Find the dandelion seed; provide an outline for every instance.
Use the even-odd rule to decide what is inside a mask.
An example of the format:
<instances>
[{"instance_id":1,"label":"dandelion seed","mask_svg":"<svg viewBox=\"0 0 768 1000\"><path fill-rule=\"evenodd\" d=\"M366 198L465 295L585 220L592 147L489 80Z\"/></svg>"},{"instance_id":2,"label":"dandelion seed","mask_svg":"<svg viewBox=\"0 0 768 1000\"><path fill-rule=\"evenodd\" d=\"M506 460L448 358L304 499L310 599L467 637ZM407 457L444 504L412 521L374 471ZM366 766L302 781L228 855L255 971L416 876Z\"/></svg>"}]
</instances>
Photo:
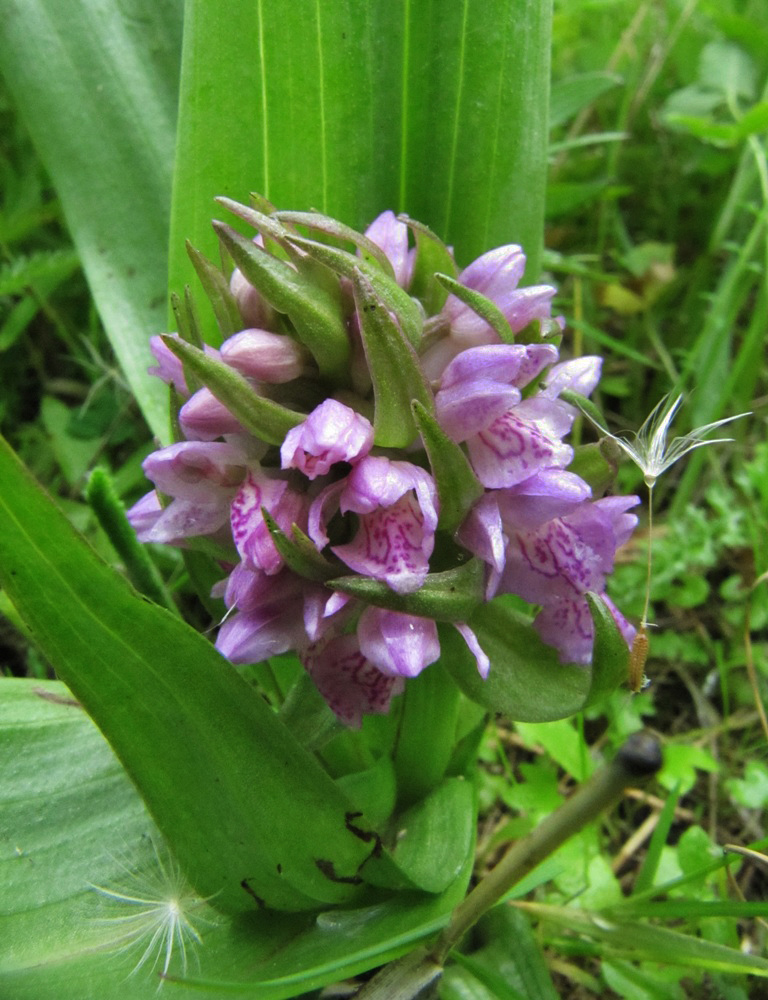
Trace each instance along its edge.
<instances>
[{"instance_id":1,"label":"dandelion seed","mask_svg":"<svg viewBox=\"0 0 768 1000\"><path fill-rule=\"evenodd\" d=\"M153 840L153 860L150 868L135 868L119 859L115 859L124 872L121 881L112 886L92 885L93 889L103 897L124 908L124 912L102 918L118 932L112 944L120 952L143 950L129 975L134 975L145 966L152 971L159 969L160 987L170 968L175 953L178 957L182 974L186 974L189 957L202 942L202 937L191 918L195 913L197 923L211 924L210 920L199 913L207 901L196 895L175 861L167 852L161 852Z\"/></svg>"},{"instance_id":2,"label":"dandelion seed","mask_svg":"<svg viewBox=\"0 0 768 1000\"><path fill-rule=\"evenodd\" d=\"M647 685L644 668L648 653L648 619L652 570L653 490L658 478L675 463L691 451L703 446L731 442L732 438L706 438L714 429L751 414L743 413L713 422L694 429L691 433L675 438L667 445L667 437L671 423L684 398L682 394L673 399L671 393L663 397L651 412L631 441L613 434L605 427L596 410L573 399L592 423L622 450L642 472L649 496L647 568L644 606L640 629L630 655L629 681L631 690L635 693Z\"/></svg>"},{"instance_id":3,"label":"dandelion seed","mask_svg":"<svg viewBox=\"0 0 768 1000\"><path fill-rule=\"evenodd\" d=\"M641 471L648 489L652 489L660 475L692 450L707 445L732 442L731 438L706 439L707 435L719 427L751 414L744 413L722 419L696 428L689 434L675 438L667 446L667 437L670 425L684 398L682 394L673 399L669 393L662 398L643 423L632 442L611 433L590 413L583 411L596 426L620 447Z\"/></svg>"}]
</instances>

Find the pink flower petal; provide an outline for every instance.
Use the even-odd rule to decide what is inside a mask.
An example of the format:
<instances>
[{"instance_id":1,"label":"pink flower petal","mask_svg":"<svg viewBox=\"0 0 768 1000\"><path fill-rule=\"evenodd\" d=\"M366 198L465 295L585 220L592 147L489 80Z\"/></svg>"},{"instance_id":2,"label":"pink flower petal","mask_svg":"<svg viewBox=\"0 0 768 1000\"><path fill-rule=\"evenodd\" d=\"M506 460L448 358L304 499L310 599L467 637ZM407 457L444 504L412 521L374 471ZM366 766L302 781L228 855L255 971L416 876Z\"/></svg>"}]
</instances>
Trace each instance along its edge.
<instances>
[{"instance_id":1,"label":"pink flower petal","mask_svg":"<svg viewBox=\"0 0 768 1000\"><path fill-rule=\"evenodd\" d=\"M361 651L370 662L385 674L393 676L415 677L427 666L439 659L440 651L436 625L433 620L390 611L376 607L368 607L361 616L357 631Z\"/></svg>"}]
</instances>

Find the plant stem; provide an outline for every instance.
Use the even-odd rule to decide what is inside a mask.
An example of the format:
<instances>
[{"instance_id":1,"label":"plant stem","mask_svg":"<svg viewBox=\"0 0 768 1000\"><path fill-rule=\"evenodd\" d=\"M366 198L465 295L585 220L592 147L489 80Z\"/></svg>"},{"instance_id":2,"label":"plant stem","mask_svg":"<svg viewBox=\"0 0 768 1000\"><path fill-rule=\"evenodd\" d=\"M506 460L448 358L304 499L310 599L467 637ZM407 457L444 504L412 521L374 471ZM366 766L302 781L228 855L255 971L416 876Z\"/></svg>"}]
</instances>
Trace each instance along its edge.
<instances>
[{"instance_id":1,"label":"plant stem","mask_svg":"<svg viewBox=\"0 0 768 1000\"><path fill-rule=\"evenodd\" d=\"M648 508L648 531L647 554L647 566L645 596L643 612L641 622L641 628L644 633L647 629L652 571L652 542L653 520L653 485L648 485L648 495L649 499Z\"/></svg>"},{"instance_id":2,"label":"plant stem","mask_svg":"<svg viewBox=\"0 0 768 1000\"><path fill-rule=\"evenodd\" d=\"M627 786L641 779L650 778L661 765L661 754L658 742L649 733L639 732L630 737L610 764L598 772L529 835L510 847L503 859L475 888L455 910L451 920L429 953L429 960L441 965L469 928L519 881L563 843L619 800Z\"/></svg>"}]
</instances>

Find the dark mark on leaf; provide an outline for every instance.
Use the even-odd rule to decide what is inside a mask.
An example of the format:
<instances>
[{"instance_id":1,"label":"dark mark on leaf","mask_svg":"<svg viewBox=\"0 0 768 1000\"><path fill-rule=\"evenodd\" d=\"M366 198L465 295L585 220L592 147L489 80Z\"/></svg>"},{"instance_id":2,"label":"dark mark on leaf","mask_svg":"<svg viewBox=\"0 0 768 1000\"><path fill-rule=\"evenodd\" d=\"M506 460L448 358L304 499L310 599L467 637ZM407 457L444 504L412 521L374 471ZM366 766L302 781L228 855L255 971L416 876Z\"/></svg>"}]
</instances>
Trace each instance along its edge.
<instances>
[{"instance_id":1,"label":"dark mark on leaf","mask_svg":"<svg viewBox=\"0 0 768 1000\"><path fill-rule=\"evenodd\" d=\"M71 697L56 694L39 687L34 687L32 693L45 700L57 704L82 708L80 702Z\"/></svg>"},{"instance_id":2,"label":"dark mark on leaf","mask_svg":"<svg viewBox=\"0 0 768 1000\"><path fill-rule=\"evenodd\" d=\"M357 885L363 881L358 875L350 876L340 876L336 874L334 864L331 860L319 859L314 861L316 866L323 875L331 881L338 883L350 884Z\"/></svg>"},{"instance_id":3,"label":"dark mark on leaf","mask_svg":"<svg viewBox=\"0 0 768 1000\"><path fill-rule=\"evenodd\" d=\"M259 908L266 908L266 905L264 901L254 890L248 883L248 879L244 878L240 883L241 887L255 900Z\"/></svg>"}]
</instances>

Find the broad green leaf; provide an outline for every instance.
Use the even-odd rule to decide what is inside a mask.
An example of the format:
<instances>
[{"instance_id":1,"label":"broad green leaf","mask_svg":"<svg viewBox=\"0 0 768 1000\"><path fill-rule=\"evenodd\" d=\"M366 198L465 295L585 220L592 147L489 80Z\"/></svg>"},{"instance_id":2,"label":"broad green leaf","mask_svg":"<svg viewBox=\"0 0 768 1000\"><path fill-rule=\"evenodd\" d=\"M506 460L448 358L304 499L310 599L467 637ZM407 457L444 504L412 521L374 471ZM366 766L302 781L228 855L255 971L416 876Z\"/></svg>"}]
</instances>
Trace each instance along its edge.
<instances>
[{"instance_id":1,"label":"broad green leaf","mask_svg":"<svg viewBox=\"0 0 768 1000\"><path fill-rule=\"evenodd\" d=\"M182 5L173 0L26 0L22 3L0 0L0 69L60 196L64 212L103 322L124 371L152 430L164 441L169 440L166 392L162 382L146 374L152 360L148 344L150 335L165 328L168 231L180 54Z\"/></svg>"},{"instance_id":2,"label":"broad green leaf","mask_svg":"<svg viewBox=\"0 0 768 1000\"><path fill-rule=\"evenodd\" d=\"M125 929L113 919L135 912L130 906L112 908L90 888L93 883L109 886L125 876L124 868L152 853L148 838L155 829L140 800L99 731L63 684L3 678L0 682L0 790L0 937L0 994L7 1000L58 1000L63 997L102 1000L152 1000L159 984L156 971L127 979L144 948L125 947ZM218 917L215 912L202 905L196 909L200 916Z\"/></svg>"},{"instance_id":3,"label":"broad green leaf","mask_svg":"<svg viewBox=\"0 0 768 1000\"><path fill-rule=\"evenodd\" d=\"M626 659L622 660L620 651L627 648L605 606L598 599L590 599L590 609L597 629L592 667L561 663L557 651L542 641L528 620L501 597L480 606L467 621L492 662L488 679L482 680L478 675L474 658L455 631L441 627L440 635L444 661L460 688L469 698L492 711L521 722L546 722L564 718L574 714L615 687L626 674Z\"/></svg>"},{"instance_id":4,"label":"broad green leaf","mask_svg":"<svg viewBox=\"0 0 768 1000\"><path fill-rule=\"evenodd\" d=\"M408 682L404 696L393 757L397 776L398 800L401 808L417 802L434 791L442 782L456 746L456 729L461 697L458 687L439 661Z\"/></svg>"},{"instance_id":5,"label":"broad green leaf","mask_svg":"<svg viewBox=\"0 0 768 1000\"><path fill-rule=\"evenodd\" d=\"M438 786L431 794L398 817L398 843L393 852L393 859L415 886L429 892L443 892L456 879L472 857L476 826L475 795L471 783L461 778L449 778Z\"/></svg>"},{"instance_id":6,"label":"broad green leaf","mask_svg":"<svg viewBox=\"0 0 768 1000\"><path fill-rule=\"evenodd\" d=\"M4 444L0 450L0 582L35 636L42 651L107 736L193 885L223 910L240 911L263 905L280 909L306 909L351 898L360 866L372 850L359 833L363 820L349 823L349 803L315 759L301 747L257 694L211 646L208 641L171 614L141 598L78 537Z\"/></svg>"},{"instance_id":7,"label":"broad green leaf","mask_svg":"<svg viewBox=\"0 0 768 1000\"><path fill-rule=\"evenodd\" d=\"M157 834L140 800L101 734L62 683L1 679L0 688L0 836L0 935L0 994L4 1000L153 1000L160 982L154 960L164 946L162 940L144 966L132 975L155 927L151 918L136 918L140 907L95 893L91 885L166 900L151 840ZM471 871L471 856L451 886L439 896L413 893L354 910L335 910L314 915L259 912L232 920L185 893L183 909L202 939L189 956L187 989L166 982L163 995L197 994L199 990L218 996L239 995L260 1000L282 1000L375 967L406 952L439 930L463 895ZM168 969L171 977L183 976L177 947ZM136 925L147 933L133 944L125 932Z\"/></svg>"},{"instance_id":8,"label":"broad green leaf","mask_svg":"<svg viewBox=\"0 0 768 1000\"><path fill-rule=\"evenodd\" d=\"M539 269L546 166L551 3L534 0L472 0L450 5L426 0L417 9L401 0L380 0L351 4L347 0L272 2L191 0L186 9L179 127L171 235L171 287L178 292L193 279L183 249L186 238L213 260L218 250L209 223L217 194L243 200L249 191L259 191L280 209L319 210L361 231L384 208L408 212L455 248L457 260L465 264L488 248L507 242L521 242L529 255L529 280L535 280Z\"/></svg>"}]
</instances>

